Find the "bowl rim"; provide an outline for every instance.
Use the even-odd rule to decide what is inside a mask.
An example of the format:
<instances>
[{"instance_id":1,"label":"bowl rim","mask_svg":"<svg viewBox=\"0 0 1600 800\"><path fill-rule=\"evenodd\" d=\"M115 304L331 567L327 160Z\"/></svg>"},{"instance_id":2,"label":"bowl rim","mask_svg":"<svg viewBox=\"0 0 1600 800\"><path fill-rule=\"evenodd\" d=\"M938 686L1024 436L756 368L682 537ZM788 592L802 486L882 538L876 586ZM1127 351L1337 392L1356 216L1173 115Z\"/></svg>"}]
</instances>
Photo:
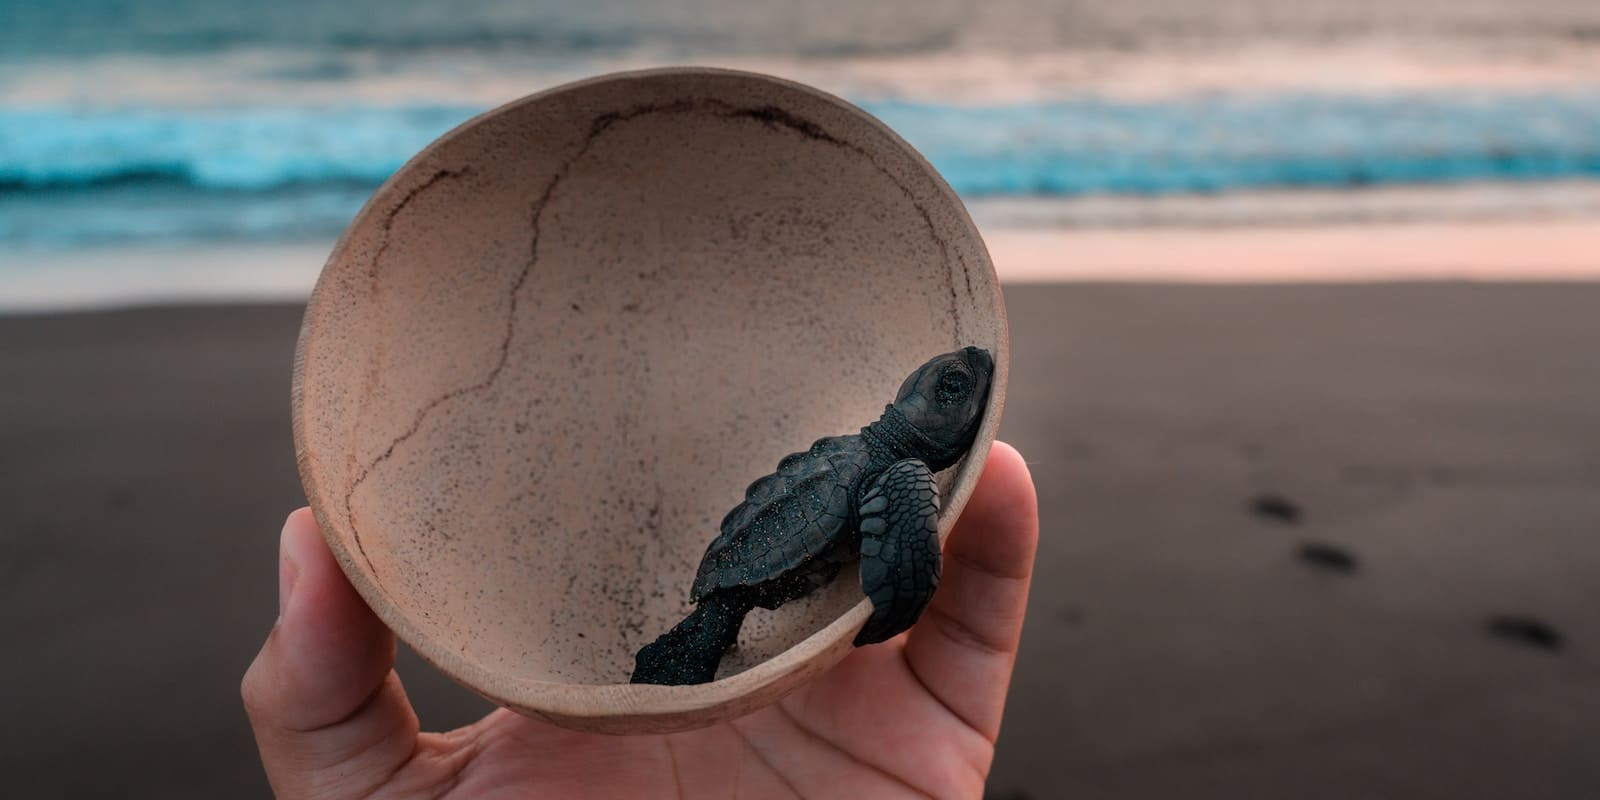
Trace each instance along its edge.
<instances>
[{"instance_id":1,"label":"bowl rim","mask_svg":"<svg viewBox=\"0 0 1600 800\"><path fill-rule=\"evenodd\" d=\"M334 244L307 302L294 354L291 389L291 415L297 466L306 497L327 543L353 587L379 618L423 659L460 684L496 704L570 728L611 733L660 732L692 729L747 713L782 697L807 679L830 668L849 652L853 636L870 615L870 601L864 598L826 626L778 654L739 673L704 684L681 686L570 683L513 677L491 671L435 641L398 606L354 558L323 508L329 496L317 477L303 419L304 369L319 301L333 267L344 259L357 225L377 208L387 207L418 167L466 132L491 119L558 96L606 84L664 78L722 77L763 83L818 99L880 134L931 179L936 193L946 200L958 226L965 225L980 263L971 265L995 276L992 258L965 205L924 156L880 120L847 100L806 84L757 72L708 66L671 66L606 73L550 87L478 113L428 144L375 189ZM1004 404L1009 362L1009 329L1000 282L996 276L994 313L999 329L993 383L978 437L957 471L941 512L940 543L945 540L976 485L996 434Z\"/></svg>"}]
</instances>

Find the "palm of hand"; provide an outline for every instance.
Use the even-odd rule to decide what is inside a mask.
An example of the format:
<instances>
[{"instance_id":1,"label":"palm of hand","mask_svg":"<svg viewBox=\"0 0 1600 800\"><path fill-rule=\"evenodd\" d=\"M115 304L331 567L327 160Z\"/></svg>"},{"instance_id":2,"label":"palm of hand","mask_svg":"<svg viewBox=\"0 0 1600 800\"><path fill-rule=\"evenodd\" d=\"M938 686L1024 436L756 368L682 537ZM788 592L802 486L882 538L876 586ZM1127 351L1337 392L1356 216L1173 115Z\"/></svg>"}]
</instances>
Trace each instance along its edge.
<instances>
[{"instance_id":1,"label":"palm of hand","mask_svg":"<svg viewBox=\"0 0 1600 800\"><path fill-rule=\"evenodd\" d=\"M920 684L897 644L856 651L833 672L760 712L712 728L671 735L615 737L566 731L502 710L459 732L423 739L444 754L470 751L473 755L455 776L440 772L419 782L436 786L449 783L458 797L529 796L535 789L554 797L794 797L845 796L863 797L978 796L994 750L990 738L958 717ZM437 763L448 768L448 756Z\"/></svg>"},{"instance_id":2,"label":"palm of hand","mask_svg":"<svg viewBox=\"0 0 1600 800\"><path fill-rule=\"evenodd\" d=\"M448 734L419 733L417 720L393 671L393 639L349 587L325 550L294 559L294 598L245 679L243 692L270 780L281 797L820 797L980 797L992 757L1025 606L1037 530L1036 501L1026 467L1013 449L997 443L978 488L946 548L946 575L934 600L912 631L885 644L857 649L831 671L760 712L706 729L668 735L610 736L573 732L502 710ZM297 533L293 516L285 530L285 548L320 546L315 530ZM330 586L298 586L325 578Z\"/></svg>"}]
</instances>

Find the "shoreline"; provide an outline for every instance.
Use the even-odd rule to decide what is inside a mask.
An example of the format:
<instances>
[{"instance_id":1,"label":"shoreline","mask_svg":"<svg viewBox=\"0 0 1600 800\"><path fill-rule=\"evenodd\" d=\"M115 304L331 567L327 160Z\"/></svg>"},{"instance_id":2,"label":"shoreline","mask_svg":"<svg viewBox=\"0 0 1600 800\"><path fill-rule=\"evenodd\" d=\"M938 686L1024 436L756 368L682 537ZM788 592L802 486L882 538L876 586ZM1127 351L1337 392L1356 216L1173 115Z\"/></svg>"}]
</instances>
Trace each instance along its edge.
<instances>
[{"instance_id":1,"label":"shoreline","mask_svg":"<svg viewBox=\"0 0 1600 800\"><path fill-rule=\"evenodd\" d=\"M1032 227L993 223L980 226L1001 280L1007 283L1091 282L1261 284L1444 281L1535 282L1600 280L1600 219L1580 216L1534 219L1440 220L1276 226ZM332 239L279 244L179 244L0 253L0 315L179 304L304 302L333 246ZM973 204L977 217L984 219L984 204Z\"/></svg>"},{"instance_id":2,"label":"shoreline","mask_svg":"<svg viewBox=\"0 0 1600 800\"><path fill-rule=\"evenodd\" d=\"M1600 280L1600 221L1586 219L1530 221L1420 222L1255 228L1173 228L1061 230L1039 231L1012 229L985 236L1001 279L1009 283L1097 282L1260 284L1307 283L1376 283L1424 281L1549 282Z\"/></svg>"}]
</instances>

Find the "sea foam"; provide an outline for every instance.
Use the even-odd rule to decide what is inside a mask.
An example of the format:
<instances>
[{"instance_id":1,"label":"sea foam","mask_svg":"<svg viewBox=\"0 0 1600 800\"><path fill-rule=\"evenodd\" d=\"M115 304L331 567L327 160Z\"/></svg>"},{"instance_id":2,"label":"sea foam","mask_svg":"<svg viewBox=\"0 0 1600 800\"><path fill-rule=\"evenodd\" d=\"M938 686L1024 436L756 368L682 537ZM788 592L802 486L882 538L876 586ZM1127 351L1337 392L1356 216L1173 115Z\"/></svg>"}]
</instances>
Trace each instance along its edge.
<instances>
[{"instance_id":1,"label":"sea foam","mask_svg":"<svg viewBox=\"0 0 1600 800\"><path fill-rule=\"evenodd\" d=\"M862 104L927 155L957 191L970 196L1067 196L1095 193L1150 195L1277 187L1349 187L1376 184L1568 178L1600 175L1600 95L1600 90L1556 93L1412 93L1380 96L1303 94L1174 98L1139 102L1090 99L994 106L871 101ZM203 191L251 192L325 183L376 186L421 147L482 108L430 104L362 107L260 107L185 109L0 109L0 187L11 193L128 183L168 183Z\"/></svg>"}]
</instances>

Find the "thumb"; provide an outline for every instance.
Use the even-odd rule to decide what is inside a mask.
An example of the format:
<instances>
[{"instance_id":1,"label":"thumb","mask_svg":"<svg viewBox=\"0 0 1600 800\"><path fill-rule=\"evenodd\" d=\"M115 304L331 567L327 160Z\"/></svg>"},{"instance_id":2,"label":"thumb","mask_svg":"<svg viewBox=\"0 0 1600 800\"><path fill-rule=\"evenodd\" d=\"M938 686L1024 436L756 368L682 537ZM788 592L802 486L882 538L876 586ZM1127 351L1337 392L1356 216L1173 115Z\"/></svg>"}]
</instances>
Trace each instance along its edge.
<instances>
[{"instance_id":1,"label":"thumb","mask_svg":"<svg viewBox=\"0 0 1600 800\"><path fill-rule=\"evenodd\" d=\"M310 510L303 507L289 516L282 533L280 552L280 617L244 677L241 691L269 781L279 798L365 797L395 773L410 757L417 743L418 721L393 670L395 638L345 579L321 536Z\"/></svg>"}]
</instances>

